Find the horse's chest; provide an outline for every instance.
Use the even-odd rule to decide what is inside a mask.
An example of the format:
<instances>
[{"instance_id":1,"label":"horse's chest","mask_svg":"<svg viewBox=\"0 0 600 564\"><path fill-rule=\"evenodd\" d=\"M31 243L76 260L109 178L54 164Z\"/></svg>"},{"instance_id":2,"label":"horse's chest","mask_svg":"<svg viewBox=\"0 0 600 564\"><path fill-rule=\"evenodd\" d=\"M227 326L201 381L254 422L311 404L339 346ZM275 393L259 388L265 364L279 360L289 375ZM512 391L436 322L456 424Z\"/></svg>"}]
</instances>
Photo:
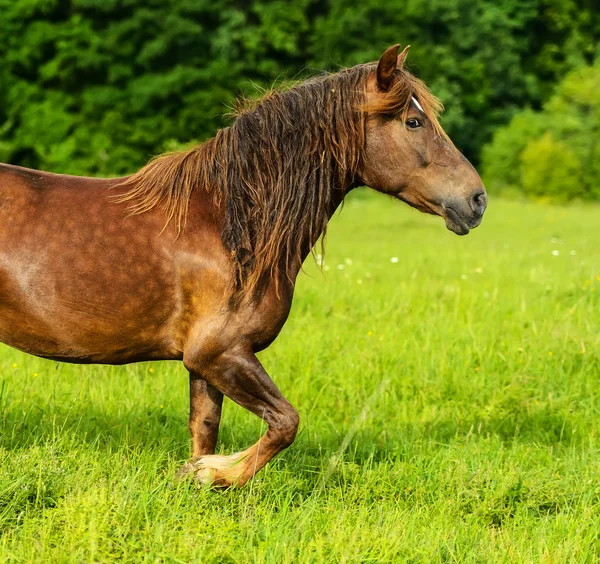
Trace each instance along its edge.
<instances>
[{"instance_id":1,"label":"horse's chest","mask_svg":"<svg viewBox=\"0 0 600 564\"><path fill-rule=\"evenodd\" d=\"M279 334L287 320L291 309L293 291L293 287L284 287L278 296L275 292L269 292L259 306L253 311L249 313L247 321L248 332L248 336L252 343L255 351L263 350L269 346Z\"/></svg>"}]
</instances>

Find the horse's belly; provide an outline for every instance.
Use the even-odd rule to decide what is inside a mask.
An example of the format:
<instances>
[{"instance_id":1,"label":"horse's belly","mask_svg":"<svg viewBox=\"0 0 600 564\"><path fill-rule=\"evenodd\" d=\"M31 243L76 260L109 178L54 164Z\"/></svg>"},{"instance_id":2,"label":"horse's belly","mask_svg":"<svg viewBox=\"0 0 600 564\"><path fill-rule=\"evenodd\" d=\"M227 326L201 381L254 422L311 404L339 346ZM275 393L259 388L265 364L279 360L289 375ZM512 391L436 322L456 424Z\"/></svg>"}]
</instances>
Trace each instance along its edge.
<instances>
[{"instance_id":1,"label":"horse's belly","mask_svg":"<svg viewBox=\"0 0 600 564\"><path fill-rule=\"evenodd\" d=\"M129 320L101 319L88 315L79 314L77 318L66 318L63 314L52 321L45 317L27 314L17 309L2 307L0 311L0 342L33 355L62 361L84 363L104 363L117 364L145 360L170 359L181 358L181 354L174 345L165 327L146 326L141 322L133 322Z\"/></svg>"},{"instance_id":2,"label":"horse's belly","mask_svg":"<svg viewBox=\"0 0 600 564\"><path fill-rule=\"evenodd\" d=\"M0 341L34 355L73 362L96 362L119 363L145 359L177 357L171 333L172 318L176 309L174 290L163 269L153 274L108 265L98 268L87 268L63 256L48 262L43 253L21 253L8 256L0 250ZM95 264L91 260L83 264Z\"/></svg>"},{"instance_id":3,"label":"horse's belly","mask_svg":"<svg viewBox=\"0 0 600 564\"><path fill-rule=\"evenodd\" d=\"M174 345L174 340L170 333L168 319L163 319L164 323L150 322L143 314L136 318L109 316L102 316L80 309L62 309L56 312L49 309L39 312L0 304L0 342L36 356L71 362L123 363L144 360L180 358L181 355Z\"/></svg>"}]
</instances>

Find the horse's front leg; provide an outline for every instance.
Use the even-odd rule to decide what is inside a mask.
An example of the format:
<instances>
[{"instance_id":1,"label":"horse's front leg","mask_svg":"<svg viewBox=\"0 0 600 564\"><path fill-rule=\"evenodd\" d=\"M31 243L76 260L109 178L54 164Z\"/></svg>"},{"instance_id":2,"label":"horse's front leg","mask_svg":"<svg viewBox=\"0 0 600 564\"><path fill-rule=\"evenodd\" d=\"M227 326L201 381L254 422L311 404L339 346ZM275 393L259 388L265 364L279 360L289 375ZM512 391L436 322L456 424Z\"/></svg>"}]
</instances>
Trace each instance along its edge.
<instances>
[{"instance_id":1,"label":"horse's front leg","mask_svg":"<svg viewBox=\"0 0 600 564\"><path fill-rule=\"evenodd\" d=\"M268 430L255 444L244 451L227 456L215 455L204 455L191 462L197 479L202 483L218 485L223 487L242 486L274 456L293 442L298 428L299 418L297 412L276 387L254 354L250 347L237 346L208 361L202 360L200 354L184 358L184 362L191 372L201 372L205 381L237 403L264 420L268 426Z\"/></svg>"},{"instance_id":2,"label":"horse's front leg","mask_svg":"<svg viewBox=\"0 0 600 564\"><path fill-rule=\"evenodd\" d=\"M195 470L192 462L202 455L214 454L219 430L223 398L223 394L214 387L208 384L198 373L190 371L190 399L189 428L192 439L192 459L182 466L178 473L179 478Z\"/></svg>"},{"instance_id":3,"label":"horse's front leg","mask_svg":"<svg viewBox=\"0 0 600 564\"><path fill-rule=\"evenodd\" d=\"M214 454L218 435L223 398L223 394L214 387L209 384L195 372L190 372L190 404L189 427L192 438L192 457L196 458L202 455Z\"/></svg>"}]
</instances>

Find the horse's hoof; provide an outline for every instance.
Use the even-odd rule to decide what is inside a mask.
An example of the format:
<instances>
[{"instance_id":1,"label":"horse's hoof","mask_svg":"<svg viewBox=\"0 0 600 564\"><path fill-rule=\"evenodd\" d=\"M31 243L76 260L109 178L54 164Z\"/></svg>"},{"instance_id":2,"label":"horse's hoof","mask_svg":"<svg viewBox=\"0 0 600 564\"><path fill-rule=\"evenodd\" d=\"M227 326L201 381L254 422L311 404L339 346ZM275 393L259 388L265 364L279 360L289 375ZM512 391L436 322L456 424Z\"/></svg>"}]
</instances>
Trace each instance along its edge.
<instances>
[{"instance_id":1,"label":"horse's hoof","mask_svg":"<svg viewBox=\"0 0 600 564\"><path fill-rule=\"evenodd\" d=\"M217 475L218 471L202 462L202 457L199 458L190 460L183 464L174 476L174 481L195 480L197 487L211 487L217 489L224 489L235 485L225 478Z\"/></svg>"},{"instance_id":2,"label":"horse's hoof","mask_svg":"<svg viewBox=\"0 0 600 564\"><path fill-rule=\"evenodd\" d=\"M194 477L199 487L208 486L221 488L230 486L219 483L216 479L215 474L213 470L209 468L204 468L200 467L202 468L197 469Z\"/></svg>"},{"instance_id":3,"label":"horse's hoof","mask_svg":"<svg viewBox=\"0 0 600 564\"><path fill-rule=\"evenodd\" d=\"M217 455L205 455L188 461L180 468L175 477L176 480L181 480L193 476L199 487L209 486L213 488L224 489L242 485L241 480L243 468L240 464L246 457L246 453L239 453L227 456Z\"/></svg>"},{"instance_id":4,"label":"horse's hoof","mask_svg":"<svg viewBox=\"0 0 600 564\"><path fill-rule=\"evenodd\" d=\"M193 477L196 468L194 464L195 460L189 460L181 466L174 476L175 481L181 481Z\"/></svg>"}]
</instances>

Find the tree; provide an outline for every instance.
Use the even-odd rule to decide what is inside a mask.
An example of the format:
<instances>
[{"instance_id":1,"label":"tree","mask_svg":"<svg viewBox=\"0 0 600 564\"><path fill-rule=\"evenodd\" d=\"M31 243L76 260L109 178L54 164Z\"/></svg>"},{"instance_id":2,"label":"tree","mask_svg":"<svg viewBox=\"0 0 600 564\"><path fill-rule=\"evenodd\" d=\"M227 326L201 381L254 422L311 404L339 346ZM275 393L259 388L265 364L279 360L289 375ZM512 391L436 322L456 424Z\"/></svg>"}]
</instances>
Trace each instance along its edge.
<instances>
[{"instance_id":1,"label":"tree","mask_svg":"<svg viewBox=\"0 0 600 564\"><path fill-rule=\"evenodd\" d=\"M151 156L177 143L203 140L228 123L227 112L237 94L255 92L280 80L301 78L317 72L376 59L385 47L397 42L414 44L408 63L447 104L446 127L461 149L474 161L494 130L526 105L538 110L554 84L567 70L592 60L600 29L600 15L590 0L397 0L393 1L307 0L63 0L0 0L0 159L22 165L65 172L107 175L127 173L142 165Z\"/></svg>"},{"instance_id":2,"label":"tree","mask_svg":"<svg viewBox=\"0 0 600 564\"><path fill-rule=\"evenodd\" d=\"M600 63L593 66L580 68L570 72L557 87L555 93L544 106L541 112L524 111L516 115L509 124L495 133L492 143L483 151L483 168L484 180L496 191L508 190L521 191L532 196L547 196L555 200L563 201L575 198L600 199Z\"/></svg>"}]
</instances>

